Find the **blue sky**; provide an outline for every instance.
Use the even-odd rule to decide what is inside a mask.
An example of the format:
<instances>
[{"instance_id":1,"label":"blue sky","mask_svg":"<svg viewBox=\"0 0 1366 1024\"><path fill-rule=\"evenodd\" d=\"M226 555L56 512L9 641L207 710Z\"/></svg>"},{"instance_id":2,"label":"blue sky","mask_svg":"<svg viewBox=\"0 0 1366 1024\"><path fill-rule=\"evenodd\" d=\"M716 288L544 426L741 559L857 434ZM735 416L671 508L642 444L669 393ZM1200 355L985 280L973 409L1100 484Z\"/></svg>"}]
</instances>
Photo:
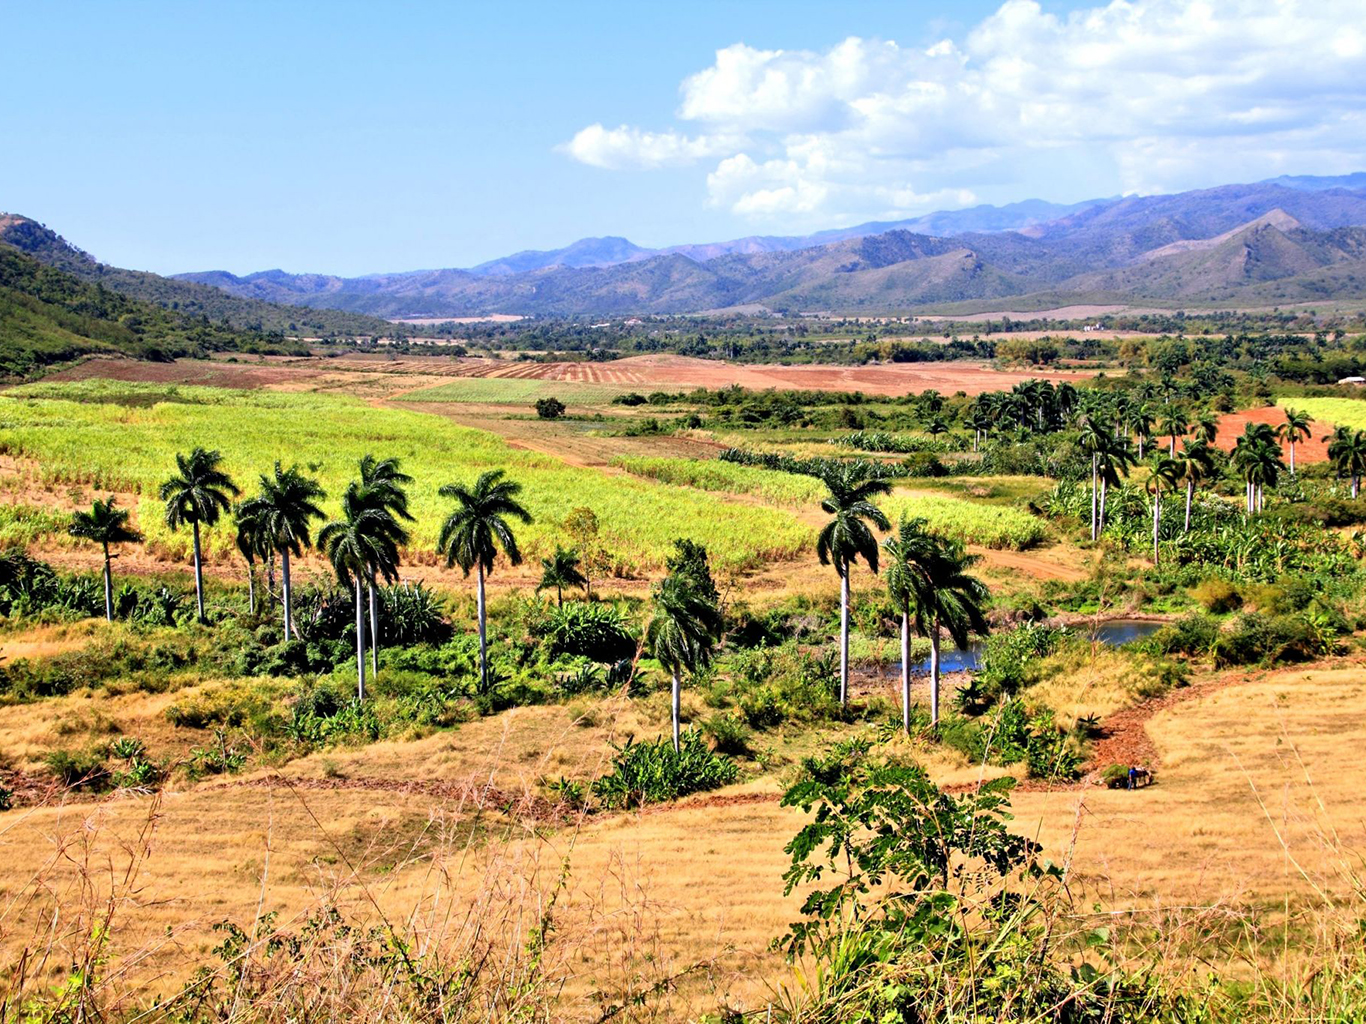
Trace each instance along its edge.
<instances>
[{"instance_id":1,"label":"blue sky","mask_svg":"<svg viewBox=\"0 0 1366 1024\"><path fill-rule=\"evenodd\" d=\"M7 86L0 98L7 152L0 162L0 209L36 217L109 263L159 271L268 269L354 274L470 264L525 248L551 248L586 235L622 234L643 245L716 240L754 233L792 233L939 208L1038 196L1058 201L1258 179L1280 173L1341 173L1364 168L1366 66L1356 0L1141 0L1109 6L1047 2L698 2L682 3L10 3L6 10Z\"/></svg>"}]
</instances>

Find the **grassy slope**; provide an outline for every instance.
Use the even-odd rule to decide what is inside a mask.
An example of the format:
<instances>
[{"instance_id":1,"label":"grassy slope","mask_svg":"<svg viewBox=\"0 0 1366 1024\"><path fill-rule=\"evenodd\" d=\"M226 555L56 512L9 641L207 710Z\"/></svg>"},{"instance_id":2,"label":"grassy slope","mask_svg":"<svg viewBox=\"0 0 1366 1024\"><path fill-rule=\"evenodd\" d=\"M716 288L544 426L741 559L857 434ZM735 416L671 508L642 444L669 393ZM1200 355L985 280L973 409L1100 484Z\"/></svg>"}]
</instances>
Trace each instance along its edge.
<instances>
[{"instance_id":1,"label":"grassy slope","mask_svg":"<svg viewBox=\"0 0 1366 1024\"><path fill-rule=\"evenodd\" d=\"M1366 429L1366 401L1349 398L1321 398L1295 397L1278 400L1277 404L1283 408L1291 408L1308 413L1313 419L1353 429Z\"/></svg>"},{"instance_id":2,"label":"grassy slope","mask_svg":"<svg viewBox=\"0 0 1366 1024\"><path fill-rule=\"evenodd\" d=\"M604 541L625 572L659 567L676 537L687 536L706 542L720 567L739 568L791 557L811 545L811 533L787 511L718 501L696 490L567 466L555 458L512 448L498 437L419 412L376 408L349 398L96 381L32 385L0 395L0 452L36 461L46 484L80 483L96 489L134 492L142 497L139 520L150 541L170 553L184 553L188 539L167 534L154 493L177 453L201 445L222 450L227 468L246 490L277 460L299 463L320 479L332 497L325 505L330 514L363 453L398 456L417 480L413 487L414 537L410 557L430 561L439 524L449 506L435 490L447 481L470 481L485 469L502 468L525 486L524 498L538 522L518 530L527 557L538 557L568 539L557 524L573 507L589 506L597 513ZM231 542L225 527L210 531L210 549L230 556Z\"/></svg>"}]
</instances>

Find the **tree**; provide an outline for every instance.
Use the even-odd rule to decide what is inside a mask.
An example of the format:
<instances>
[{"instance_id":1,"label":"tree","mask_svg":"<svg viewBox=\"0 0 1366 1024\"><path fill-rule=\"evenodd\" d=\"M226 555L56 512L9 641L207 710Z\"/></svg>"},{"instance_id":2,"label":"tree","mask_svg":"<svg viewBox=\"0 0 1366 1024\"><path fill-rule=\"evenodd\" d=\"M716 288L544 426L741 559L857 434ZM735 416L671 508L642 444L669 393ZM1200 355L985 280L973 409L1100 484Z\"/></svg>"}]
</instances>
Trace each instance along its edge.
<instances>
[{"instance_id":1,"label":"tree","mask_svg":"<svg viewBox=\"0 0 1366 1024\"><path fill-rule=\"evenodd\" d=\"M557 605L562 606L562 588L573 586L586 586L588 581L579 568L580 558L575 550L557 546L552 556L542 558L542 577L536 588L537 593L552 586L557 591Z\"/></svg>"},{"instance_id":2,"label":"tree","mask_svg":"<svg viewBox=\"0 0 1366 1024\"><path fill-rule=\"evenodd\" d=\"M1200 413L1193 425L1193 435L1195 440L1202 441L1208 445L1213 446L1217 438L1219 429L1219 419L1213 412L1205 411Z\"/></svg>"},{"instance_id":3,"label":"tree","mask_svg":"<svg viewBox=\"0 0 1366 1024\"><path fill-rule=\"evenodd\" d=\"M902 519L897 536L888 538L882 543L887 555L885 579L889 595L900 614L902 707L903 729L910 734L910 634L912 609L918 609L924 595L922 567L933 555L936 547L935 538L928 532L926 519Z\"/></svg>"},{"instance_id":4,"label":"tree","mask_svg":"<svg viewBox=\"0 0 1366 1024\"><path fill-rule=\"evenodd\" d=\"M221 453L196 447L188 455L177 453L176 458L177 474L162 484L158 495L165 504L165 522L173 531L188 523L192 527L197 616L201 623L205 621L200 525L212 526L230 506L230 497L241 493L228 475L219 468Z\"/></svg>"},{"instance_id":5,"label":"tree","mask_svg":"<svg viewBox=\"0 0 1366 1024\"><path fill-rule=\"evenodd\" d=\"M1154 423L1154 416L1149 406L1145 404L1138 404L1129 411L1129 429L1135 435L1138 445L1137 458L1141 461L1144 456L1145 443L1150 439Z\"/></svg>"},{"instance_id":6,"label":"tree","mask_svg":"<svg viewBox=\"0 0 1366 1024\"><path fill-rule=\"evenodd\" d=\"M925 429L932 436L939 436L949 431L949 427L943 416L936 415L928 420Z\"/></svg>"},{"instance_id":7,"label":"tree","mask_svg":"<svg viewBox=\"0 0 1366 1024\"><path fill-rule=\"evenodd\" d=\"M1185 483L1186 490L1183 534L1190 530L1193 495L1196 487L1214 475L1215 468L1213 451L1206 442L1197 438L1185 441L1182 452L1177 460L1178 466L1177 479Z\"/></svg>"},{"instance_id":8,"label":"tree","mask_svg":"<svg viewBox=\"0 0 1366 1024\"><path fill-rule=\"evenodd\" d=\"M1169 457L1175 457L1177 437L1186 433L1190 428L1188 417L1178 405L1169 404L1162 409L1159 427L1163 433L1169 435Z\"/></svg>"},{"instance_id":9,"label":"tree","mask_svg":"<svg viewBox=\"0 0 1366 1024\"><path fill-rule=\"evenodd\" d=\"M599 521L593 510L585 505L571 510L562 523L563 528L574 542L580 555L582 571L585 577L584 587L586 595L591 598L591 580L593 576L606 574L610 566L606 551L599 539Z\"/></svg>"},{"instance_id":10,"label":"tree","mask_svg":"<svg viewBox=\"0 0 1366 1024\"><path fill-rule=\"evenodd\" d=\"M285 471L277 460L271 476L262 474L260 478L261 489L258 495L242 504L242 513L253 523L260 543L281 555L284 638L287 642L293 636L290 555L301 556L304 548L311 546L310 520L323 518L323 512L315 503L326 495L316 481L301 474L296 464Z\"/></svg>"},{"instance_id":11,"label":"tree","mask_svg":"<svg viewBox=\"0 0 1366 1024\"><path fill-rule=\"evenodd\" d=\"M1286 421L1278 427L1278 434L1288 442L1290 459L1289 464L1289 471L1292 477L1296 474L1296 447L1297 442L1308 439L1311 435L1311 421L1308 413L1286 408L1285 413Z\"/></svg>"},{"instance_id":12,"label":"tree","mask_svg":"<svg viewBox=\"0 0 1366 1024\"><path fill-rule=\"evenodd\" d=\"M254 568L257 557L265 558L270 549L264 542L255 511L240 502L233 510L235 530L235 545L247 564L247 576L249 587L249 613L254 617L257 609Z\"/></svg>"},{"instance_id":13,"label":"tree","mask_svg":"<svg viewBox=\"0 0 1366 1024\"><path fill-rule=\"evenodd\" d=\"M1264 487L1268 485L1275 486L1279 472L1286 468L1281 459L1281 449L1274 430L1269 425L1248 423L1236 443L1231 453L1231 462L1245 481L1247 512L1260 511L1264 506Z\"/></svg>"},{"instance_id":14,"label":"tree","mask_svg":"<svg viewBox=\"0 0 1366 1024\"><path fill-rule=\"evenodd\" d=\"M1079 442L1081 450L1091 456L1091 508L1090 531L1091 540L1096 541L1099 537L1098 499L1099 495L1099 467L1101 454L1108 450L1111 438L1108 429L1102 422L1098 415L1088 415L1082 425Z\"/></svg>"},{"instance_id":15,"label":"tree","mask_svg":"<svg viewBox=\"0 0 1366 1024\"><path fill-rule=\"evenodd\" d=\"M552 397L537 399L534 405L538 417L547 420L553 420L565 415L566 407L559 399Z\"/></svg>"},{"instance_id":16,"label":"tree","mask_svg":"<svg viewBox=\"0 0 1366 1024\"><path fill-rule=\"evenodd\" d=\"M399 520L412 521L413 517L409 512L405 485L411 483L414 478L402 472L398 458L378 459L367 453L359 462L360 482L366 502L388 514L393 521L391 529L396 544L401 547L409 542L409 533L399 524ZM382 575L389 580L397 579L396 565L392 574L382 574L377 566L372 566L367 579L367 587L370 627L372 673L377 674L379 641L376 594L376 577Z\"/></svg>"},{"instance_id":17,"label":"tree","mask_svg":"<svg viewBox=\"0 0 1366 1024\"><path fill-rule=\"evenodd\" d=\"M521 555L507 517L515 518L525 524L533 522L532 515L515 500L521 489L520 484L504 479L504 470L491 470L482 474L471 489L455 483L442 486L438 493L457 502L457 506L442 524L437 546L438 553L445 556L447 569L458 563L467 578L471 569L477 569L477 607L480 659L480 690L487 693L489 684L486 629L485 576L492 571L499 544L512 565L520 565Z\"/></svg>"},{"instance_id":18,"label":"tree","mask_svg":"<svg viewBox=\"0 0 1366 1024\"><path fill-rule=\"evenodd\" d=\"M972 634L984 636L990 631L985 616L985 606L990 596L988 587L967 571L978 561L977 556L968 554L961 542L947 538L932 537L933 543L918 566L919 588L917 599L911 606L911 618L919 634L928 638L931 645L930 671L931 719L937 725L939 720L940 646L941 632L946 629L959 649L967 647Z\"/></svg>"},{"instance_id":19,"label":"tree","mask_svg":"<svg viewBox=\"0 0 1366 1024\"><path fill-rule=\"evenodd\" d=\"M672 736L675 752L680 750L681 684L681 671L695 672L709 663L712 648L722 629L721 617L715 604L698 591L692 578L686 575L670 574L661 582L654 595L654 612L646 628L645 643L650 653L671 675Z\"/></svg>"},{"instance_id":20,"label":"tree","mask_svg":"<svg viewBox=\"0 0 1366 1024\"><path fill-rule=\"evenodd\" d=\"M875 574L878 569L878 543L869 528L868 522L882 530L889 529L890 523L880 509L869 500L873 496L887 494L891 489L889 482L880 478L864 479L854 467L846 466L826 474L823 480L831 493L821 503L822 510L833 517L820 532L817 542L817 552L821 565L833 564L841 582L840 697L841 706L847 706L848 688L849 583L849 571L853 562L862 557Z\"/></svg>"},{"instance_id":21,"label":"tree","mask_svg":"<svg viewBox=\"0 0 1366 1024\"><path fill-rule=\"evenodd\" d=\"M1097 535L1102 532L1104 527L1109 489L1120 485L1121 477L1127 477L1129 470L1135 465L1134 451L1127 437L1119 436L1107 438L1099 454L1098 466L1100 475L1100 502L1097 523Z\"/></svg>"},{"instance_id":22,"label":"tree","mask_svg":"<svg viewBox=\"0 0 1366 1024\"><path fill-rule=\"evenodd\" d=\"M385 575L396 574L398 559L397 525L393 517L375 503L360 483L352 481L342 497L341 518L328 523L318 533L318 543L331 564L340 586L354 589L358 696L362 701L365 697L365 658L364 591L365 582L376 569Z\"/></svg>"},{"instance_id":23,"label":"tree","mask_svg":"<svg viewBox=\"0 0 1366 1024\"><path fill-rule=\"evenodd\" d=\"M1351 494L1354 499L1359 496L1361 475L1366 471L1366 431L1359 430L1350 431L1346 428L1339 428L1324 440L1329 441L1328 454L1339 477L1346 477L1350 480Z\"/></svg>"},{"instance_id":24,"label":"tree","mask_svg":"<svg viewBox=\"0 0 1366 1024\"><path fill-rule=\"evenodd\" d=\"M72 514L67 531L73 537L101 544L103 555L103 574L106 620L113 622L113 596L111 562L110 545L140 541L142 536L128 525L130 511L117 508L116 498L112 495L103 500L95 499L89 512L77 511Z\"/></svg>"},{"instance_id":25,"label":"tree","mask_svg":"<svg viewBox=\"0 0 1366 1024\"><path fill-rule=\"evenodd\" d=\"M712 576L706 547L687 538L678 538L674 540L675 554L666 557L665 567L667 574L686 578L695 591L708 601L719 606L720 596Z\"/></svg>"},{"instance_id":26,"label":"tree","mask_svg":"<svg viewBox=\"0 0 1366 1024\"><path fill-rule=\"evenodd\" d=\"M1160 565L1159 546L1159 535L1161 498L1164 491L1173 491L1177 487L1180 468L1178 461L1169 457L1159 456L1153 459L1150 467L1151 471L1148 479L1145 483L1145 488L1152 499L1153 519L1153 558L1155 567Z\"/></svg>"},{"instance_id":27,"label":"tree","mask_svg":"<svg viewBox=\"0 0 1366 1024\"><path fill-rule=\"evenodd\" d=\"M974 403L965 424L974 430L973 451L978 452L981 439L988 434L993 424L990 408L984 401L985 395Z\"/></svg>"}]
</instances>

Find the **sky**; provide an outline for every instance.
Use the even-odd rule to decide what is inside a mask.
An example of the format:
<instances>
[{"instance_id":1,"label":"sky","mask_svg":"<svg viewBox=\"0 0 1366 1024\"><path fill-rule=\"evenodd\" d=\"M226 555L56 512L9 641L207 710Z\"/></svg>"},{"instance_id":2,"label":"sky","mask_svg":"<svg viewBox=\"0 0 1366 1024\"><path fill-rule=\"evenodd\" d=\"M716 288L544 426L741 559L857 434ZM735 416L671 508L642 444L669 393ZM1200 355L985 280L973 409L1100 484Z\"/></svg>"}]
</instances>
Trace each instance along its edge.
<instances>
[{"instance_id":1,"label":"sky","mask_svg":"<svg viewBox=\"0 0 1366 1024\"><path fill-rule=\"evenodd\" d=\"M1286 174L1337 174L1366 169L1366 23L1361 0L1121 0L1108 4L1018 0L862 0L847 2L690 0L685 4L552 0L544 2L89 2L3 0L7 71L0 89L0 210L32 216L107 263L158 272L282 270L350 275L475 264L520 250L559 247L584 236L621 235L647 247L816 230L986 203L1175 191Z\"/></svg>"}]
</instances>

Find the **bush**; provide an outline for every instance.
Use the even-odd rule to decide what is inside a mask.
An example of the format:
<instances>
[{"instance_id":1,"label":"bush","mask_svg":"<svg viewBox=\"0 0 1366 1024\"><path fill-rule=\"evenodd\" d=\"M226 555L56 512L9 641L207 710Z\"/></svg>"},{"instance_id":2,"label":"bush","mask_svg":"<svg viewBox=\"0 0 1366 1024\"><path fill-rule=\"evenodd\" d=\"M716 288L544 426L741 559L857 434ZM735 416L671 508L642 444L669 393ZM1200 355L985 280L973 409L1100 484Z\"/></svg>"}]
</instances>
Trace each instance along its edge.
<instances>
[{"instance_id":1,"label":"bush","mask_svg":"<svg viewBox=\"0 0 1366 1024\"><path fill-rule=\"evenodd\" d=\"M548 397L537 400L534 404L537 415L540 419L553 420L563 416L566 411L566 406L559 399L552 397Z\"/></svg>"},{"instance_id":2,"label":"bush","mask_svg":"<svg viewBox=\"0 0 1366 1024\"><path fill-rule=\"evenodd\" d=\"M569 602L561 607L553 607L537 627L540 634L549 641L551 657L569 656L585 657L598 662L615 662L633 656L636 650L636 642L626 618L614 605L579 602Z\"/></svg>"},{"instance_id":3,"label":"bush","mask_svg":"<svg viewBox=\"0 0 1366 1024\"><path fill-rule=\"evenodd\" d=\"M1164 654L1182 654L1199 657L1207 655L1213 650L1220 631L1219 622L1207 614L1192 614L1154 632L1142 645L1155 653Z\"/></svg>"},{"instance_id":4,"label":"bush","mask_svg":"<svg viewBox=\"0 0 1366 1024\"><path fill-rule=\"evenodd\" d=\"M679 752L674 751L671 739L663 736L654 741L637 744L630 740L617 750L611 773L596 780L593 785L593 793L606 807L619 808L672 800L696 792L711 790L734 782L739 772L735 762L709 748L698 731L689 729L682 735Z\"/></svg>"},{"instance_id":5,"label":"bush","mask_svg":"<svg viewBox=\"0 0 1366 1024\"><path fill-rule=\"evenodd\" d=\"M109 775L105 768L105 758L100 750L72 751L59 749L51 752L44 758L45 765L66 787L74 789L83 788L96 789L101 788L109 781Z\"/></svg>"},{"instance_id":6,"label":"bush","mask_svg":"<svg viewBox=\"0 0 1366 1024\"><path fill-rule=\"evenodd\" d=\"M744 756L750 753L749 740L752 732L746 722L731 712L717 712L702 722L702 730L711 738L714 750L720 753L739 756Z\"/></svg>"},{"instance_id":7,"label":"bush","mask_svg":"<svg viewBox=\"0 0 1366 1024\"><path fill-rule=\"evenodd\" d=\"M1242 606L1243 598L1239 591L1231 582L1215 577L1203 581L1190 591L1190 596L1208 611L1215 614L1220 614L1236 610Z\"/></svg>"}]
</instances>

